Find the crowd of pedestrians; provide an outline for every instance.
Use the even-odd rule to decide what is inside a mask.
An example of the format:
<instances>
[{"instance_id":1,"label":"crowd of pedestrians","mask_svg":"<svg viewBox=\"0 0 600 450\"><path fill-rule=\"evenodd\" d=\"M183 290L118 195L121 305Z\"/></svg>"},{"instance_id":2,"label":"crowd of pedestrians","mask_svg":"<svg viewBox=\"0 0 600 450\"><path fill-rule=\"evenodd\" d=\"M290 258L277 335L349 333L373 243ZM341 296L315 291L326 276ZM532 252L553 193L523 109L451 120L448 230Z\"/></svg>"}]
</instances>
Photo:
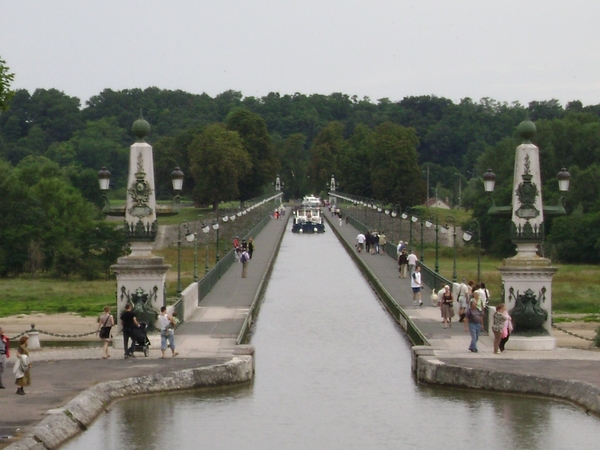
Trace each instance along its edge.
<instances>
[{"instance_id":1,"label":"crowd of pedestrians","mask_svg":"<svg viewBox=\"0 0 600 450\"><path fill-rule=\"evenodd\" d=\"M356 240L357 240L356 248L359 253L364 249L368 254L377 255L385 255L385 246L387 242L387 238L384 231L379 232L375 230L368 230L364 235L361 231L357 236ZM342 222L342 219L340 219L340 226Z\"/></svg>"}]
</instances>

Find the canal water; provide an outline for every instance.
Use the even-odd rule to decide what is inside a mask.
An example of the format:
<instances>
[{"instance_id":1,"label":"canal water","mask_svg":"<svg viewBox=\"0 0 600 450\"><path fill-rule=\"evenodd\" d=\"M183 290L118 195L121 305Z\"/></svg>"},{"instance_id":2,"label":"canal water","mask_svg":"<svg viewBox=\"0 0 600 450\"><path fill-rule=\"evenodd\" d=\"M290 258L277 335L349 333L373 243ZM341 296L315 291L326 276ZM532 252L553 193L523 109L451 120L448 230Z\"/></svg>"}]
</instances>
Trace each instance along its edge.
<instances>
[{"instance_id":1,"label":"canal water","mask_svg":"<svg viewBox=\"0 0 600 450\"><path fill-rule=\"evenodd\" d=\"M252 385L141 398L118 402L86 432L66 445L65 449L105 450L120 449L428 449L571 449L596 448L600 439L600 420L567 403L537 398L417 385L411 374L410 344L401 330L379 304L376 296L332 233L319 235L298 235L286 232L264 299L252 340L256 350L256 376Z\"/></svg>"}]
</instances>

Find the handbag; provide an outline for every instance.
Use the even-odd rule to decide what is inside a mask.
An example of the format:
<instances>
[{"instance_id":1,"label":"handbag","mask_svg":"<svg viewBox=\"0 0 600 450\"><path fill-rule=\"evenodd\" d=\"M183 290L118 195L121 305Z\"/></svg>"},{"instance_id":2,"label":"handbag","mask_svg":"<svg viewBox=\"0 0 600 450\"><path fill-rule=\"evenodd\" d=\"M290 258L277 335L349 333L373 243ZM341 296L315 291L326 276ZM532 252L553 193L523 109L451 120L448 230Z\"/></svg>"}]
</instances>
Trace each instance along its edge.
<instances>
[{"instance_id":1,"label":"handbag","mask_svg":"<svg viewBox=\"0 0 600 450\"><path fill-rule=\"evenodd\" d=\"M99 338L102 339L109 339L110 337L110 331L112 327L106 325L108 321L108 320L111 316L109 315L105 321L104 325L100 328L99 334Z\"/></svg>"}]
</instances>

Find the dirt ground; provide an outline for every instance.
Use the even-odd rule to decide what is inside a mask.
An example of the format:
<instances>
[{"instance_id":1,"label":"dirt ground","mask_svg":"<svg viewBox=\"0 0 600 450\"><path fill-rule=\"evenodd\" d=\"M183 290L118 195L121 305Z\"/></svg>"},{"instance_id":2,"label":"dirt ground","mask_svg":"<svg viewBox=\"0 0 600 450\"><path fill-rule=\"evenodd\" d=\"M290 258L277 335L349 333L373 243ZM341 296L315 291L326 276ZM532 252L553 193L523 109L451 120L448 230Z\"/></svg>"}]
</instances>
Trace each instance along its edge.
<instances>
[{"instance_id":1,"label":"dirt ground","mask_svg":"<svg viewBox=\"0 0 600 450\"><path fill-rule=\"evenodd\" d=\"M8 336L12 337L30 329L31 324L35 324L35 328L40 332L40 341L49 340L56 341L69 339L48 335L43 332L61 334L76 335L88 333L95 331L97 326L96 317L83 317L70 313L49 315L45 314L19 315L0 318L0 325ZM593 348L591 342L582 338L593 339L596 330L600 324L580 321L564 322L556 325L561 329L553 328L553 336L557 339L557 347L570 348ZM79 340L97 340L97 336L93 335L79 337ZM569 334L560 330L565 330L576 335Z\"/></svg>"}]
</instances>

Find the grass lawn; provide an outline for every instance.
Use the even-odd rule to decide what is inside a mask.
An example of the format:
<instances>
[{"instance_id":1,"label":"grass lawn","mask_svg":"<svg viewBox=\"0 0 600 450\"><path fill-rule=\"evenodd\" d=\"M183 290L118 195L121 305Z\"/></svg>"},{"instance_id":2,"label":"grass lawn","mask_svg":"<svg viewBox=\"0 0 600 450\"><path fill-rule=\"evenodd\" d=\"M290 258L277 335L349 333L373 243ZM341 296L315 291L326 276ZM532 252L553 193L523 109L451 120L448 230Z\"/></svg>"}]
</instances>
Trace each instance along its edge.
<instances>
[{"instance_id":1,"label":"grass lawn","mask_svg":"<svg viewBox=\"0 0 600 450\"><path fill-rule=\"evenodd\" d=\"M554 264L558 269L553 279L552 287L553 297L553 313L588 314L592 315L588 320L600 321L600 285L596 282L600 277L600 266L588 265L576 265ZM502 265L502 260L485 256L481 256L481 277L494 298L501 293L502 286L500 274L497 268ZM477 255L475 249L459 249L457 256L457 278L459 282L463 279L477 281ZM439 265L441 274L451 280L453 271L453 254L451 248L440 249ZM435 263L435 248L425 248L425 264L434 269Z\"/></svg>"},{"instance_id":2,"label":"grass lawn","mask_svg":"<svg viewBox=\"0 0 600 450\"><path fill-rule=\"evenodd\" d=\"M114 305L116 301L116 280L101 281L61 280L40 277L33 279L28 276L0 279L0 316L31 313L35 312L50 313L72 312L87 316L97 316L105 305ZM553 314L584 314L583 321L600 321L600 285L596 283L600 276L600 266L582 265L558 265L559 269L553 279ZM482 279L490 290L493 298L501 293L501 278L497 268L502 264L501 260L482 255L481 264ZM457 257L457 279L477 280L477 255L474 249L460 248ZM177 285L177 248L171 247L153 253L165 257L165 262L172 266L167 275L167 298L175 297ZM181 276L183 289L193 281L193 248L190 244L182 246L181 254ZM441 274L451 280L453 269L453 257L452 248L442 248L440 252L439 265ZM198 249L198 276L204 276L206 247L202 244ZM425 251L425 262L432 269L435 265L435 249L427 247ZM209 260L211 268L215 260L215 249L213 243L209 248ZM222 241L221 252L228 249L228 244Z\"/></svg>"}]
</instances>

